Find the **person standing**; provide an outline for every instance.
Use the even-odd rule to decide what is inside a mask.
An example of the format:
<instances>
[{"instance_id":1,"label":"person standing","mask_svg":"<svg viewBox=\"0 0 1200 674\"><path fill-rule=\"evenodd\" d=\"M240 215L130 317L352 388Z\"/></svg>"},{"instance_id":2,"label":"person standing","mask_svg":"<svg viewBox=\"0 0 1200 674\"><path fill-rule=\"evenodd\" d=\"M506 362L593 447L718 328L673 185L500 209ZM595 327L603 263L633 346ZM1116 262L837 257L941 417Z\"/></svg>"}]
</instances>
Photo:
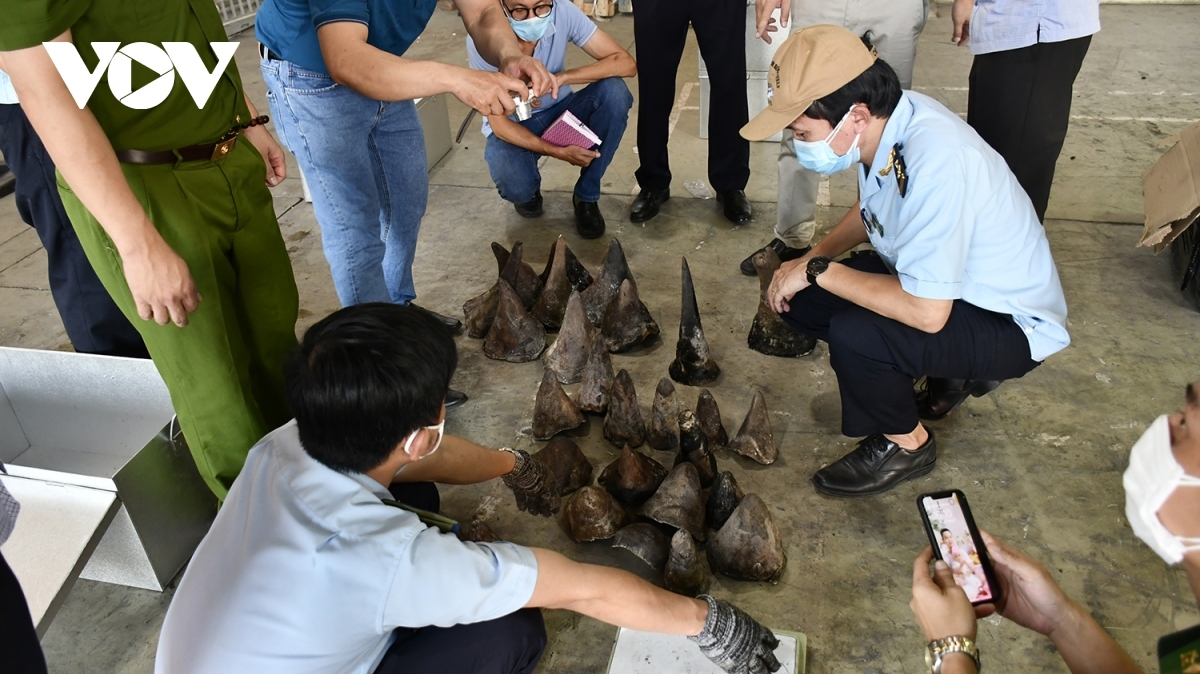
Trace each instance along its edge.
<instances>
[{"instance_id":1,"label":"person standing","mask_svg":"<svg viewBox=\"0 0 1200 674\"><path fill-rule=\"evenodd\" d=\"M771 33L778 31L771 13L779 8L781 28L795 31L811 25L826 24L841 25L857 35L868 34L879 56L894 69L904 90L911 89L918 40L927 19L927 7L924 0L872 0L865 2L840 0L756 0L757 37L771 44ZM797 163L793 137L785 132L781 140L778 161L778 208L774 237L767 245L784 261L796 259L808 252L815 234L818 191L821 175ZM743 259L739 268L744 275L755 276L753 258L762 248Z\"/></svg>"},{"instance_id":2,"label":"person standing","mask_svg":"<svg viewBox=\"0 0 1200 674\"><path fill-rule=\"evenodd\" d=\"M1088 50L1092 36L1100 30L1099 0L1052 0L1034 3L1017 0L955 0L951 11L954 27L952 41L960 46L968 44L974 57L969 77L967 123L1004 158L1033 203L1039 222L1044 220L1057 163L1069 124L1074 82Z\"/></svg>"},{"instance_id":3,"label":"person standing","mask_svg":"<svg viewBox=\"0 0 1200 674\"><path fill-rule=\"evenodd\" d=\"M515 34L497 1L461 0L456 4L469 34L486 61L499 65L501 72L486 72L430 61L413 60L403 56L425 28L437 6L436 0L420 0L401 7L388 0L266 0L257 12L256 29L269 102L285 145L291 149L309 183L326 256L342 306L371 302L411 303L416 297L412 268L420 224L427 206L428 182L424 138L414 99L449 93L484 115L513 113L513 94L525 97L529 87L520 77L530 78L536 96L558 88L541 63L521 51ZM462 327L456 318L438 316L454 332ZM448 404L464 403L467 396L454 390Z\"/></svg>"},{"instance_id":4,"label":"person standing","mask_svg":"<svg viewBox=\"0 0 1200 674\"><path fill-rule=\"evenodd\" d=\"M637 127L637 149L640 165L635 174L640 190L631 207L630 220L636 223L648 221L657 215L663 202L669 199L671 177L668 150L670 127L669 118L676 98L676 76L687 38L689 23L695 31L700 53L708 70L711 86L708 151L708 178L726 218L738 226L750 221L753 209L744 192L749 176L749 143L737 133L748 120L745 41L746 4L743 0L699 0L695 2L680 2L676 0L640 0L634 3L634 29L639 67L639 107Z\"/></svg>"},{"instance_id":5,"label":"person standing","mask_svg":"<svg viewBox=\"0 0 1200 674\"><path fill-rule=\"evenodd\" d=\"M65 211L58 191L54 163L20 106L8 75L0 70L0 151L16 179L15 191L16 206L21 219L36 230L47 255L50 290L68 337L76 352L124 357L148 358L149 354L140 335L114 302L93 270Z\"/></svg>"},{"instance_id":6,"label":"person standing","mask_svg":"<svg viewBox=\"0 0 1200 674\"><path fill-rule=\"evenodd\" d=\"M283 399L282 363L296 343L297 289L268 188L284 179L284 155L245 96L236 66L231 62L219 74L203 107L199 107L186 87L177 80L162 102L145 110L127 107L108 86L98 86L84 107L78 106L43 42L71 43L90 72L98 69L95 45L102 43L190 44L207 72L216 71L219 61L210 44L228 40L214 4L198 0L32 0L9 5L0 28L0 67L11 76L25 113L58 167L58 191L88 260L114 301L139 332L168 389L181 426L201 476L219 500L223 499L254 443L289 417Z\"/></svg>"},{"instance_id":7,"label":"person standing","mask_svg":"<svg viewBox=\"0 0 1200 674\"><path fill-rule=\"evenodd\" d=\"M501 4L518 37L522 51L541 62L554 76L559 87L558 97L542 96L529 119L520 122L501 115L489 115L482 124L486 140L485 159L501 197L514 204L516 212L524 217L539 217L543 213L538 160L547 155L582 168L572 196L577 231L583 239L597 238L605 232L605 222L598 204L603 176L617 150L625 130L633 98L622 78L636 76L638 67L629 53L568 0L502 0ZM601 140L597 149L572 145L561 147L543 140L542 135L565 113L571 113ZM597 62L564 71L567 45L576 44ZM493 72L497 68L484 61L469 36L467 45L470 68ZM572 85L589 85L573 92Z\"/></svg>"}]
</instances>

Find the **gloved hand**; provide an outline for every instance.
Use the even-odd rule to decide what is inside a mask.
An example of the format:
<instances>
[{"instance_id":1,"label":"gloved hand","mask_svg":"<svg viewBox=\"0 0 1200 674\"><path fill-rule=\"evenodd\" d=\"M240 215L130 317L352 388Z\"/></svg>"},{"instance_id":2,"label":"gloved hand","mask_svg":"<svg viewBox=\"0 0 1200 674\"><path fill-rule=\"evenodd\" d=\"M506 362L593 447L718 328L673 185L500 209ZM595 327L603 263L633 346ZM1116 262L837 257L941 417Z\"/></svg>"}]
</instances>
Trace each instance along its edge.
<instances>
[{"instance_id":1,"label":"gloved hand","mask_svg":"<svg viewBox=\"0 0 1200 674\"><path fill-rule=\"evenodd\" d=\"M502 478L504 482L513 492L519 509L537 515L549 516L559 510L559 495L553 487L546 468L540 463L533 460L529 454L523 450L507 450L516 455L516 464L512 471Z\"/></svg>"},{"instance_id":2,"label":"gloved hand","mask_svg":"<svg viewBox=\"0 0 1200 674\"><path fill-rule=\"evenodd\" d=\"M729 674L765 674L779 670L781 665L772 653L779 643L774 635L744 612L730 604L707 595L699 595L709 604L709 611L704 628L699 635L688 638L697 643L702 653Z\"/></svg>"}]
</instances>

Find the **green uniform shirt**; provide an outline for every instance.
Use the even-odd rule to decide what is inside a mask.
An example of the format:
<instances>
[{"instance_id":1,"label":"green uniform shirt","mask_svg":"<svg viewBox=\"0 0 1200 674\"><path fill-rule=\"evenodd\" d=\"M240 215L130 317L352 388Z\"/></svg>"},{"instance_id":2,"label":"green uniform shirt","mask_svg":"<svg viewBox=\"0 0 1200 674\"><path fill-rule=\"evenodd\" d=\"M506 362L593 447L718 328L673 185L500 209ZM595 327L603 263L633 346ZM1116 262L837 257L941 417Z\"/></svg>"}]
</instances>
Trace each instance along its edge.
<instances>
[{"instance_id":1,"label":"green uniform shirt","mask_svg":"<svg viewBox=\"0 0 1200 674\"><path fill-rule=\"evenodd\" d=\"M209 44L228 40L213 0L23 0L4 4L0 26L0 52L28 48L57 37L70 28L73 41L89 71L95 70L98 61L91 42L150 43L161 47L163 42L187 42L193 44L209 72L218 61ZM249 118L235 61L230 62L203 109L199 109L176 73L171 94L160 104L148 110L129 109L113 96L106 77L102 78L87 104L116 150L135 149L155 151L167 150L216 141L236 123L245 123ZM134 60L132 82L134 91L160 76Z\"/></svg>"}]
</instances>

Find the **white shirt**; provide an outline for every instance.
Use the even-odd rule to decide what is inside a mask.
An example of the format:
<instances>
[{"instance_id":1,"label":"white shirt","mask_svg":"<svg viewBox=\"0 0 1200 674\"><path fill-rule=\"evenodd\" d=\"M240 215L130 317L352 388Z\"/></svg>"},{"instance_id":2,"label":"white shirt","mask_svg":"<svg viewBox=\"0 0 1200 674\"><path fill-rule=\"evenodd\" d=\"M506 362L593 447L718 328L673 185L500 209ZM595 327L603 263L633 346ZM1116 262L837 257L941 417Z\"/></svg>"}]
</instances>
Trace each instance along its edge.
<instances>
[{"instance_id":1,"label":"white shirt","mask_svg":"<svg viewBox=\"0 0 1200 674\"><path fill-rule=\"evenodd\" d=\"M1039 362L1068 345L1065 298L1045 233L1028 197L1004 161L971 127L935 99L907 90L887 122L871 167L858 166L861 213L872 245L909 294L927 299L962 300L985 310L1011 315L1029 341L1031 358ZM895 168L881 175L896 144L906 165L907 180L905 194L901 196Z\"/></svg>"},{"instance_id":2,"label":"white shirt","mask_svg":"<svg viewBox=\"0 0 1200 674\"><path fill-rule=\"evenodd\" d=\"M294 420L268 435L252 449L212 527L196 551L169 607L157 648L156 673L370 673L378 665L397 627L449 626L497 619L523 607L532 595L538 571L531 550L510 543L470 544L422 524L416 515L380 502L391 497L383 486L363 474L341 474L312 459L302 448Z\"/></svg>"},{"instance_id":3,"label":"white shirt","mask_svg":"<svg viewBox=\"0 0 1200 674\"><path fill-rule=\"evenodd\" d=\"M973 55L1017 49L1040 43L1060 42L1094 34L1100 30L1099 0L976 0L970 23L968 45Z\"/></svg>"}]
</instances>

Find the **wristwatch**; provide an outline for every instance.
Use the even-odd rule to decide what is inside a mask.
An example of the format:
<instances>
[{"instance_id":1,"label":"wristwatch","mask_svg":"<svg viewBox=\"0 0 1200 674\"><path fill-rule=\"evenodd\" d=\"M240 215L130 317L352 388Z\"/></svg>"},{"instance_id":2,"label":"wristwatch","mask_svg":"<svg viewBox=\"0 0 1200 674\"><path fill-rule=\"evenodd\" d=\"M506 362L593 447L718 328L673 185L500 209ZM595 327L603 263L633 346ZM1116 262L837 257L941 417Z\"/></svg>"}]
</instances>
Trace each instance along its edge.
<instances>
[{"instance_id":1,"label":"wristwatch","mask_svg":"<svg viewBox=\"0 0 1200 674\"><path fill-rule=\"evenodd\" d=\"M499 451L511 453L515 459L514 468L510 471L509 475L519 474L525 462L525 454L510 447L500 447Z\"/></svg>"},{"instance_id":2,"label":"wristwatch","mask_svg":"<svg viewBox=\"0 0 1200 674\"><path fill-rule=\"evenodd\" d=\"M953 653L964 653L968 655L974 660L977 672L981 672L981 665L979 649L971 639L961 636L951 636L929 642L926 648L926 663L930 668L930 674L941 674L944 656Z\"/></svg>"},{"instance_id":3,"label":"wristwatch","mask_svg":"<svg viewBox=\"0 0 1200 674\"><path fill-rule=\"evenodd\" d=\"M829 266L832 262L830 258L826 257L814 257L809 260L806 270L807 279L810 285L817 285L816 277L828 270Z\"/></svg>"}]
</instances>

